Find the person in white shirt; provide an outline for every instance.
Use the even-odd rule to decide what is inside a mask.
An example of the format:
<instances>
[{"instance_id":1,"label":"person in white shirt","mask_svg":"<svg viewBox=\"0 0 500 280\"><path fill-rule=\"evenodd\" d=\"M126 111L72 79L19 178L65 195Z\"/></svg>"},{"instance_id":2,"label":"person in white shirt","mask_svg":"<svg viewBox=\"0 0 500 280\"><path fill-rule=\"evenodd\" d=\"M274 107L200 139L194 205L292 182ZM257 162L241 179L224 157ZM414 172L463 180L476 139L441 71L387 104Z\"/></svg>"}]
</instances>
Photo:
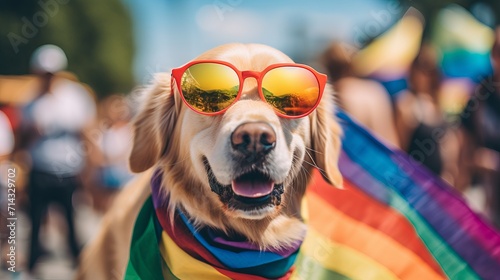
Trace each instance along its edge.
<instances>
[{"instance_id":1,"label":"person in white shirt","mask_svg":"<svg viewBox=\"0 0 500 280\"><path fill-rule=\"evenodd\" d=\"M61 49L53 45L46 45L39 48L34 52L31 63L33 70L41 78L41 87L36 98L24 108L21 126L21 142L31 157L32 166L29 178L28 193L30 200L30 213L32 221L32 234L30 250L29 270L32 271L42 251L39 238L39 230L48 206L53 202L62 206L68 227L67 236L70 250L76 262L80 249L76 236L74 227L72 197L74 192L81 184L80 175L86 163L86 151L82 136L84 129L92 124L96 115L95 102L90 94L81 84L55 75L59 71L66 67L67 61L65 54Z\"/></svg>"}]
</instances>

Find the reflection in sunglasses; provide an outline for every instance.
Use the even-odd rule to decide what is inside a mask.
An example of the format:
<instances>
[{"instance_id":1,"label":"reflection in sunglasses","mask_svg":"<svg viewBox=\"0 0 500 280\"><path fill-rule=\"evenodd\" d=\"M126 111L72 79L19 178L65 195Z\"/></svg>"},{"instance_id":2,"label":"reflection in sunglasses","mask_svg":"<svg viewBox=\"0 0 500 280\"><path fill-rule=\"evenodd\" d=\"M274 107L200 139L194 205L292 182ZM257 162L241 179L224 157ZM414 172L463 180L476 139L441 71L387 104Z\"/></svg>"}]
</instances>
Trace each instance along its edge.
<instances>
[{"instance_id":1,"label":"reflection in sunglasses","mask_svg":"<svg viewBox=\"0 0 500 280\"><path fill-rule=\"evenodd\" d=\"M316 103L318 96L319 89L315 88L311 90L306 90L306 93L300 93L298 94L294 93L280 94L279 96L273 93L265 88L262 88L263 93L265 98L267 102L282 113L291 116L304 114L308 112Z\"/></svg>"},{"instance_id":2,"label":"reflection in sunglasses","mask_svg":"<svg viewBox=\"0 0 500 280\"><path fill-rule=\"evenodd\" d=\"M203 112L217 112L223 110L232 104L232 102L236 99L239 87L239 85L227 90L222 89L208 90L204 90L197 87L192 84L186 83L182 85L183 89L184 97L187 103L193 107Z\"/></svg>"}]
</instances>

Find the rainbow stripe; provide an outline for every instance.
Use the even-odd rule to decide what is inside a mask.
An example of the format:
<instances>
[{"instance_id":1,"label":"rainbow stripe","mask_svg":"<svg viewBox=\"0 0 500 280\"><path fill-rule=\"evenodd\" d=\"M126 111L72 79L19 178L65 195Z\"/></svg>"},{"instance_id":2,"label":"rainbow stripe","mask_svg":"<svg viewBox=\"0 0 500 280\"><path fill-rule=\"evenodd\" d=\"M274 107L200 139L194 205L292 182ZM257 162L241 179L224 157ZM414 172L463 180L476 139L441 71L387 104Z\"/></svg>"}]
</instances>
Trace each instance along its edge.
<instances>
[{"instance_id":1,"label":"rainbow stripe","mask_svg":"<svg viewBox=\"0 0 500 280\"><path fill-rule=\"evenodd\" d=\"M389 149L340 111L337 116L344 129L343 148L339 164L344 180L344 189L340 190L328 185L316 170L313 174L313 179L307 191L303 207L304 215L309 227L305 239L295 260L295 268L283 277L294 279L416 279L500 279L500 234L468 208L463 199L442 181L398 151ZM149 199L139 214L133 234L130 259L125 279L183 279L194 273L200 279L268 279L248 274L259 271L237 271L234 266L230 268L220 260L228 261L234 259L214 250L189 228L189 224L179 216L174 229L163 223L166 211L155 211L156 203ZM247 258L243 253L237 262L239 266L256 262L255 256ZM260 272L272 273L270 269L261 267ZM193 234L186 234L183 229Z\"/></svg>"}]
</instances>

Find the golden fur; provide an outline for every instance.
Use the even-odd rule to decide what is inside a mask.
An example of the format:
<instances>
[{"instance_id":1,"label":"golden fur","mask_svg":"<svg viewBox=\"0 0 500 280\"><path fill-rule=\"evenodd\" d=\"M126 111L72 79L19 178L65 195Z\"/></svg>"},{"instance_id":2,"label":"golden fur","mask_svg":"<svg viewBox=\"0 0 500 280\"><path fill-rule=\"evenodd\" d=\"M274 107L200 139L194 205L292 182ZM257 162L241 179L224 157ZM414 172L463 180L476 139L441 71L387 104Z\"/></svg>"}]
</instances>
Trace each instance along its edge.
<instances>
[{"instance_id":1,"label":"golden fur","mask_svg":"<svg viewBox=\"0 0 500 280\"><path fill-rule=\"evenodd\" d=\"M209 117L201 115L191 110L183 103L177 90L171 93L170 76L167 72L156 76L152 85L144 91L145 97L143 105L134 121L134 144L130 157L130 167L135 172L142 172L152 168L159 168L163 170L163 194L170 199L169 205L171 216L177 206L183 209L197 227L208 226L218 228L227 232L236 232L243 235L262 248L279 248L286 247L300 239L306 226L300 216L302 199L313 167L318 167L326 179L337 187L342 186L342 178L337 167L337 159L339 154L341 129L333 117L333 90L327 86L321 102L317 109L307 117L298 119L286 119L278 118L270 106L258 98L255 79L245 79L242 98L228 109L223 115ZM254 216L230 209L221 202L217 194L211 191L201 157L206 157L213 169L216 178L226 184L235 164L226 150L228 146L227 136L241 123L256 121L269 123L276 132L277 138L276 151L269 157L273 160L270 165L272 176L284 184L284 192L281 204L271 211ZM196 59L214 59L228 61L241 70L261 71L269 65L275 63L292 62L286 55L270 47L254 44L229 44L210 50ZM126 249L120 249L121 258L128 258L128 244L122 244ZM130 205L136 205L145 200L142 195L139 200ZM81 279L85 279L85 273L80 273ZM133 223L133 217L127 223ZM87 257L87 261L91 261L92 257Z\"/></svg>"}]
</instances>

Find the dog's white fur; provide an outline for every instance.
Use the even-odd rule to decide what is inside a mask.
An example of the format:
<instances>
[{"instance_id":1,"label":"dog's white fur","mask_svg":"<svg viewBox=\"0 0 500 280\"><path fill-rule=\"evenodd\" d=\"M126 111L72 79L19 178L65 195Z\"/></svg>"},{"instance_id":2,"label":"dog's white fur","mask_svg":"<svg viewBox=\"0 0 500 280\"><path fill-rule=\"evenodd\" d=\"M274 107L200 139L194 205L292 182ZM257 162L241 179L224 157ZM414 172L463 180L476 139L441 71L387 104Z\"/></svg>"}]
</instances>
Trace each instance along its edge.
<instances>
[{"instance_id":1,"label":"dog's white fur","mask_svg":"<svg viewBox=\"0 0 500 280\"><path fill-rule=\"evenodd\" d=\"M198 227L209 226L220 229L228 233L235 232L243 235L262 248L280 248L287 247L301 239L305 226L300 216L300 206L310 175L310 171L313 166L318 167L327 180L339 188L342 184L342 178L336 166L340 148L340 127L333 117L333 93L330 87L326 88L321 102L317 109L307 117L296 119L285 119L277 117L270 105L260 100L254 79L246 79L241 98L222 115L216 116L204 116L193 111L184 105L176 89L171 93L170 75L165 73L156 76L153 85L144 91L146 95L144 104L134 122L134 145L130 158L131 169L136 172L142 172L153 167L163 170L162 192L165 198L169 198L170 216L177 207L183 209ZM241 124L247 122L263 122L271 126L276 133L276 145L263 166L275 183L284 183L284 192L281 206L270 206L263 210L249 211L231 209L221 202L217 194L211 191L202 157L207 159L218 182L224 185L230 185L234 177L239 162L232 156L230 138L233 131ZM211 50L196 58L223 60L231 63L241 70L260 71L274 63L293 62L286 55L270 47L254 44L228 44ZM133 223L134 217L127 223ZM127 249L130 244L123 244Z\"/></svg>"}]
</instances>

